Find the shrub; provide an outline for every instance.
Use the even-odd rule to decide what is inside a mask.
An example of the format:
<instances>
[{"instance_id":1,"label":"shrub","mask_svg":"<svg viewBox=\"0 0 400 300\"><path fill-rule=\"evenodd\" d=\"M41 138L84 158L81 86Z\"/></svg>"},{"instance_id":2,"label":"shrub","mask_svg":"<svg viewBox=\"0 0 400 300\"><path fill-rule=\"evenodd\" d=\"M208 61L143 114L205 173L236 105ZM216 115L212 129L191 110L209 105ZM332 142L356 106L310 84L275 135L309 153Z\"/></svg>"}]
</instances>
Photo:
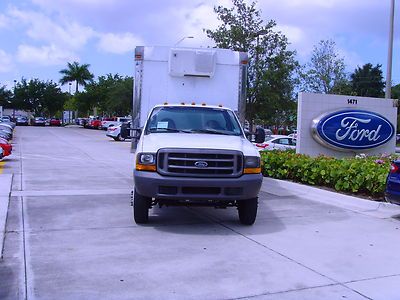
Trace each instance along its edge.
<instances>
[{"instance_id":1,"label":"shrub","mask_svg":"<svg viewBox=\"0 0 400 300\"><path fill-rule=\"evenodd\" d=\"M314 158L306 155L297 154L292 151L265 151L261 153L261 157L263 164L263 172L264 176L280 179L287 179L306 184L329 187L338 191L354 193L360 193L375 197L383 197L386 183L386 179L390 166L391 156L373 157L360 156L353 158L349 158L337 159L332 157L320 156Z\"/></svg>"}]
</instances>

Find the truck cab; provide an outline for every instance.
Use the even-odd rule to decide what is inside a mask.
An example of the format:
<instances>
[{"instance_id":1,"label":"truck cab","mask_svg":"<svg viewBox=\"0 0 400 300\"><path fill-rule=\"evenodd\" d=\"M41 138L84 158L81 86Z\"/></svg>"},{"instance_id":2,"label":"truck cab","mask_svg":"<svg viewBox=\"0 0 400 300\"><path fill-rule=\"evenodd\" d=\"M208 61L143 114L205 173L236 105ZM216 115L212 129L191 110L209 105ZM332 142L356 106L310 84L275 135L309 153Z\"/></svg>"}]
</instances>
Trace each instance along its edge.
<instances>
[{"instance_id":1,"label":"truck cab","mask_svg":"<svg viewBox=\"0 0 400 300\"><path fill-rule=\"evenodd\" d=\"M134 186L132 202L135 223L147 223L149 219L149 210L154 206L208 206L220 208L237 207L240 222L249 226L256 221L258 201L258 194L262 183L261 164L259 152L246 137L241 125L244 121L245 87L247 66L247 58L245 54L224 49L204 49L152 47L137 47L135 52L136 62L133 113L133 127L135 128L132 141L132 147L135 151Z\"/></svg>"}]
</instances>

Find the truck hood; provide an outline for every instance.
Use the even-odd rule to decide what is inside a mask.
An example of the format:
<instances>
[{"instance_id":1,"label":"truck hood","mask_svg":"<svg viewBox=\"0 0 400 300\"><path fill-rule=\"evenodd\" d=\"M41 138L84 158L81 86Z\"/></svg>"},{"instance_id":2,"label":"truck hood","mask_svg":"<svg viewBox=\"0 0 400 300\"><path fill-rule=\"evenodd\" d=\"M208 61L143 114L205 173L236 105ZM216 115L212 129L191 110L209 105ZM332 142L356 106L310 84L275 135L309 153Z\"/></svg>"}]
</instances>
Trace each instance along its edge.
<instances>
[{"instance_id":1,"label":"truck hood","mask_svg":"<svg viewBox=\"0 0 400 300\"><path fill-rule=\"evenodd\" d=\"M235 150L240 151L247 156L259 156L258 150L248 140L241 136L232 136L211 134L165 133L153 133L148 135L143 135L140 140L138 151L143 152L155 153L162 148L185 148L208 149Z\"/></svg>"}]
</instances>

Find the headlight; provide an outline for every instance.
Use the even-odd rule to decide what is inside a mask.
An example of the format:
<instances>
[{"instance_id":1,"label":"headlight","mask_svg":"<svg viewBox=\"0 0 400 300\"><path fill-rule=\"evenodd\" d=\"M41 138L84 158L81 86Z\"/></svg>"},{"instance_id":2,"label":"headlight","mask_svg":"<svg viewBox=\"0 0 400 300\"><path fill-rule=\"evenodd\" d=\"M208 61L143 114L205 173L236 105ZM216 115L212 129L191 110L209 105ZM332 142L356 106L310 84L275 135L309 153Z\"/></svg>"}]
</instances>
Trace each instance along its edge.
<instances>
[{"instance_id":1,"label":"headlight","mask_svg":"<svg viewBox=\"0 0 400 300\"><path fill-rule=\"evenodd\" d=\"M156 159L156 155L152 153L140 153L138 156L138 160L140 164L148 165L155 164Z\"/></svg>"},{"instance_id":2,"label":"headlight","mask_svg":"<svg viewBox=\"0 0 400 300\"><path fill-rule=\"evenodd\" d=\"M136 170L141 171L156 171L156 154L154 153L140 153L137 155L136 164Z\"/></svg>"},{"instance_id":3,"label":"headlight","mask_svg":"<svg viewBox=\"0 0 400 300\"><path fill-rule=\"evenodd\" d=\"M248 157L244 157L244 174L256 174L261 173L260 158L261 157L253 156L246 156Z\"/></svg>"}]
</instances>

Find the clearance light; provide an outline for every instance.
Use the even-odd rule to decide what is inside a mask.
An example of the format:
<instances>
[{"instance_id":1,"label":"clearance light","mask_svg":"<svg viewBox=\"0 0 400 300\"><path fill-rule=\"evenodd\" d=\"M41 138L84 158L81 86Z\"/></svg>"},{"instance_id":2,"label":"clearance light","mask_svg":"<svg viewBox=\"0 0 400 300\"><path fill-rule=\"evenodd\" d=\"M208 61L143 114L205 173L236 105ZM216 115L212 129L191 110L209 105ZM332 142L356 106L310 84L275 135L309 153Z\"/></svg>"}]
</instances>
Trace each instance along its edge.
<instances>
[{"instance_id":1,"label":"clearance light","mask_svg":"<svg viewBox=\"0 0 400 300\"><path fill-rule=\"evenodd\" d=\"M194 102L192 102L191 105L196 105L196 103Z\"/></svg>"},{"instance_id":2,"label":"clearance light","mask_svg":"<svg viewBox=\"0 0 400 300\"><path fill-rule=\"evenodd\" d=\"M223 107L223 105L221 104L217 105L220 107Z\"/></svg>"},{"instance_id":3,"label":"clearance light","mask_svg":"<svg viewBox=\"0 0 400 300\"><path fill-rule=\"evenodd\" d=\"M181 102L181 105L185 105L185 103L183 102Z\"/></svg>"},{"instance_id":4,"label":"clearance light","mask_svg":"<svg viewBox=\"0 0 400 300\"><path fill-rule=\"evenodd\" d=\"M205 106L206 106L206 103L203 103L200 105Z\"/></svg>"},{"instance_id":5,"label":"clearance light","mask_svg":"<svg viewBox=\"0 0 400 300\"><path fill-rule=\"evenodd\" d=\"M242 59L241 64L246 65L248 64L248 60L243 60Z\"/></svg>"},{"instance_id":6,"label":"clearance light","mask_svg":"<svg viewBox=\"0 0 400 300\"><path fill-rule=\"evenodd\" d=\"M164 105L168 105L168 102L164 102Z\"/></svg>"},{"instance_id":7,"label":"clearance light","mask_svg":"<svg viewBox=\"0 0 400 300\"><path fill-rule=\"evenodd\" d=\"M156 170L156 166L154 165L144 165L137 163L136 164L136 170L141 171L148 171L155 172Z\"/></svg>"},{"instance_id":8,"label":"clearance light","mask_svg":"<svg viewBox=\"0 0 400 300\"><path fill-rule=\"evenodd\" d=\"M261 173L261 167L257 167L259 168L244 168L244 174L257 174Z\"/></svg>"}]
</instances>

